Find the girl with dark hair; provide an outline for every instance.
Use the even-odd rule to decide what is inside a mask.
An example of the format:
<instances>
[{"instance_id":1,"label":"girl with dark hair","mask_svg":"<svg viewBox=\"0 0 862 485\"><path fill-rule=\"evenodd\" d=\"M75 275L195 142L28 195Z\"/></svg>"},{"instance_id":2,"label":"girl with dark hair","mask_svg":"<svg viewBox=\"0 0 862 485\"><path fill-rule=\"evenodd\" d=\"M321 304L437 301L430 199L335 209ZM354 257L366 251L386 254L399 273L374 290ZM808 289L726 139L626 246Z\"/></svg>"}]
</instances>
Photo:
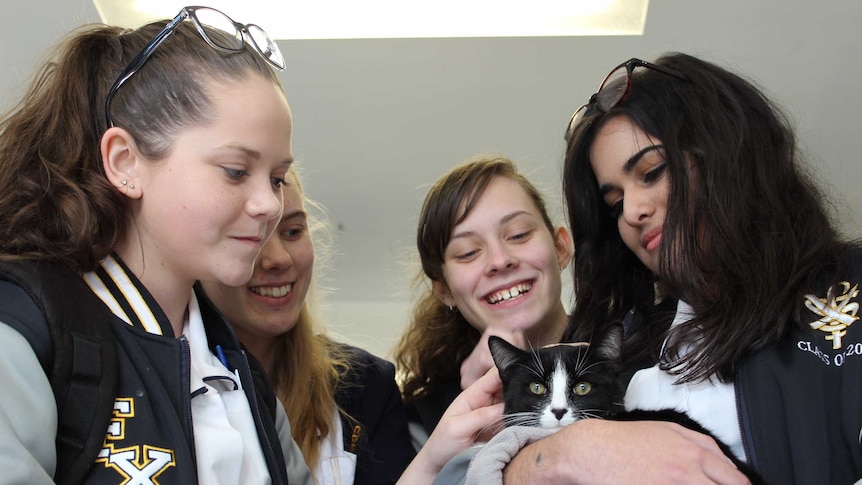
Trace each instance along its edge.
<instances>
[{"instance_id":1,"label":"girl with dark hair","mask_svg":"<svg viewBox=\"0 0 862 485\"><path fill-rule=\"evenodd\" d=\"M258 26L238 24L214 8L186 7L171 21L155 22L132 31L110 26L86 26L70 35L40 72L22 101L0 120L0 381L0 435L5 446L0 458L3 483L245 483L310 483L308 471L291 436L287 420L257 362L245 353L226 323L194 285L198 279L239 286L250 278L256 257L282 213L282 184L292 160L290 111L274 68L285 68L277 47Z\"/></svg>"},{"instance_id":2,"label":"girl with dark hair","mask_svg":"<svg viewBox=\"0 0 862 485\"><path fill-rule=\"evenodd\" d=\"M395 359L402 377L402 392L415 426L412 430L418 447L433 430L444 411L454 398L493 366L487 340L490 335L500 335L527 348L559 342L566 323L566 315L561 299L561 272L571 259L571 242L567 230L553 225L542 195L530 181L519 172L512 161L498 157L478 157L453 168L433 185L426 196L420 215L417 233L417 245L422 267L421 280L427 287L414 306L409 325L395 349Z\"/></svg>"},{"instance_id":3,"label":"girl with dark hair","mask_svg":"<svg viewBox=\"0 0 862 485\"><path fill-rule=\"evenodd\" d=\"M625 329L623 388L626 409L674 408L688 414L729 445L736 456L754 466L769 484L854 483L862 477L862 354L862 324L858 324L859 286L862 281L862 255L858 244L841 238L823 197L800 160L790 123L754 84L714 64L683 54L670 54L651 64L634 58L613 70L590 100L573 115L567 130L563 187L575 243L574 283L576 303L564 338L574 341L590 340L621 320ZM504 483L745 483L745 479L723 456L712 439L670 423L582 420L519 451L505 468Z\"/></svg>"},{"instance_id":4,"label":"girl with dark hair","mask_svg":"<svg viewBox=\"0 0 862 485\"><path fill-rule=\"evenodd\" d=\"M633 374L624 398L628 409L674 407L704 424L731 446L737 456L750 462L771 483L849 483L862 477L859 434L862 423L862 389L858 382L862 361L851 357L862 342L862 328L854 327L862 259L856 245L841 238L821 194L799 158L792 128L779 109L752 83L720 67L680 53L660 58L654 65L632 59L606 81L594 100L573 117L567 132L568 144L563 181L568 211L575 238L575 306L566 337L573 340L590 339L612 321L629 321L624 364Z\"/></svg>"}]
</instances>

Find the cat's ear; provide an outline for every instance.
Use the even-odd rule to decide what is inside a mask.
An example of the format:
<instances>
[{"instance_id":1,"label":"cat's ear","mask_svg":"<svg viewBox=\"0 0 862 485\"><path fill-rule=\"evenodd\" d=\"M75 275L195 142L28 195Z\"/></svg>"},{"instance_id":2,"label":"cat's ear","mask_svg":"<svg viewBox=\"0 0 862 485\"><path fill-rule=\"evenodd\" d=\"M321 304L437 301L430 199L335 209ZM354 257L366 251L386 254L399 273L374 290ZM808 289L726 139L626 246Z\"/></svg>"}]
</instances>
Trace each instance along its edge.
<instances>
[{"instance_id":1,"label":"cat's ear","mask_svg":"<svg viewBox=\"0 0 862 485\"><path fill-rule=\"evenodd\" d=\"M488 338L489 348L494 361L501 375L517 361L521 350L511 344L502 338L493 335Z\"/></svg>"},{"instance_id":2,"label":"cat's ear","mask_svg":"<svg viewBox=\"0 0 862 485\"><path fill-rule=\"evenodd\" d=\"M598 356L608 361L617 362L621 359L621 354L623 335L623 329L622 324L618 322L611 323L602 337L590 344Z\"/></svg>"}]
</instances>

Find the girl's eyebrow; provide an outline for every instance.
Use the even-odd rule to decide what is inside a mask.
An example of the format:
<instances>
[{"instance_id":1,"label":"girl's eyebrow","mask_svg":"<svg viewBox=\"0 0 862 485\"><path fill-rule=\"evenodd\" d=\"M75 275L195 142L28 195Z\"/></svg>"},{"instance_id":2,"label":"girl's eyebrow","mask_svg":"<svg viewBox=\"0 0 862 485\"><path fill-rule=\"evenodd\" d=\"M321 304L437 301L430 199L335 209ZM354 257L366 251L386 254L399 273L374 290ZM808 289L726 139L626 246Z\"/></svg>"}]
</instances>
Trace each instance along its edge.
<instances>
[{"instance_id":1,"label":"girl's eyebrow","mask_svg":"<svg viewBox=\"0 0 862 485\"><path fill-rule=\"evenodd\" d=\"M631 173L643 157L650 152L655 150L664 149L663 145L651 145L640 150L634 154L627 160L623 166L623 172L627 175ZM615 188L609 184L605 184L599 187L600 195L604 196Z\"/></svg>"},{"instance_id":2,"label":"girl's eyebrow","mask_svg":"<svg viewBox=\"0 0 862 485\"><path fill-rule=\"evenodd\" d=\"M292 211L284 213L282 217L280 222L285 222L289 220L299 218L303 219L307 218L307 213L303 210L292 210Z\"/></svg>"},{"instance_id":3,"label":"girl's eyebrow","mask_svg":"<svg viewBox=\"0 0 862 485\"><path fill-rule=\"evenodd\" d=\"M259 151L249 148L237 143L229 143L219 148L241 151L248 157L256 160L261 158L261 155Z\"/></svg>"},{"instance_id":4,"label":"girl's eyebrow","mask_svg":"<svg viewBox=\"0 0 862 485\"><path fill-rule=\"evenodd\" d=\"M237 143L229 143L220 148L237 150L242 152L248 157L253 160L257 160L261 159L261 153L258 151L247 147ZM289 168L292 164L294 162L293 158L289 158L282 161L279 165L285 166Z\"/></svg>"}]
</instances>

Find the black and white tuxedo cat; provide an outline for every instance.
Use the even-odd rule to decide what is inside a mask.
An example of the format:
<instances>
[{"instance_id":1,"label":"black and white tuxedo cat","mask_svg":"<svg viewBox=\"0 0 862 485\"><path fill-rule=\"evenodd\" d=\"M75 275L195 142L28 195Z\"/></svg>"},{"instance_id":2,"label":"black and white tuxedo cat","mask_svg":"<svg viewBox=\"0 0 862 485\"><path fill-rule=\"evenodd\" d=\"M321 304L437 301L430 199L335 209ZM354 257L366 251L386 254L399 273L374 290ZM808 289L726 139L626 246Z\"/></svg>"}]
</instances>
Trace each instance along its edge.
<instances>
[{"instance_id":1,"label":"black and white tuxedo cat","mask_svg":"<svg viewBox=\"0 0 862 485\"><path fill-rule=\"evenodd\" d=\"M524 351L495 336L490 337L488 343L503 384L504 422L505 426L528 426L559 429L580 419L597 418L620 420L652 420L673 422L702 433L713 436L721 449L750 480L753 485L765 483L752 467L736 458L728 447L698 423L683 413L670 409L653 411L637 410L625 411L622 405L623 391L617 380L621 365L622 326L613 326L601 340L590 343L560 344L530 351Z\"/></svg>"}]
</instances>

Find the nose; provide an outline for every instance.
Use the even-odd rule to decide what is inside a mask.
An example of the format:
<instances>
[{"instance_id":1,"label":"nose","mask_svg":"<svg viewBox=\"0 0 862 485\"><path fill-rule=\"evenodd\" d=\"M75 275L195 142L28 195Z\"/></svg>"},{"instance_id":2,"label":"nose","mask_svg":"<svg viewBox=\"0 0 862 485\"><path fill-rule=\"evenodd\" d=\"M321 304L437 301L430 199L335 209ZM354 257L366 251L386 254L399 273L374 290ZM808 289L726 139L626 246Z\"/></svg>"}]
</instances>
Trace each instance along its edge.
<instances>
[{"instance_id":1,"label":"nose","mask_svg":"<svg viewBox=\"0 0 862 485\"><path fill-rule=\"evenodd\" d=\"M566 413L568 411L564 408L554 408L552 409L551 410L552 414L554 414L558 421L561 420Z\"/></svg>"},{"instance_id":2,"label":"nose","mask_svg":"<svg viewBox=\"0 0 862 485\"><path fill-rule=\"evenodd\" d=\"M487 274L495 274L499 272L504 272L515 268L518 266L519 262L517 258L509 249L505 244L497 244L499 245L489 246L487 250L489 255L487 270Z\"/></svg>"},{"instance_id":3,"label":"nose","mask_svg":"<svg viewBox=\"0 0 862 485\"><path fill-rule=\"evenodd\" d=\"M263 271L282 270L289 268L292 264L292 258L284 246L277 229L262 248L257 259L257 264Z\"/></svg>"},{"instance_id":4,"label":"nose","mask_svg":"<svg viewBox=\"0 0 862 485\"><path fill-rule=\"evenodd\" d=\"M255 185L254 190L246 204L248 213L253 217L267 220L271 220L280 217L283 209L283 193L281 188L274 190L272 183L268 177L265 186L258 184Z\"/></svg>"},{"instance_id":5,"label":"nose","mask_svg":"<svg viewBox=\"0 0 862 485\"><path fill-rule=\"evenodd\" d=\"M628 191L623 201L623 212L622 216L626 223L632 226L638 226L649 220L654 214L656 209L655 206L647 196L636 191Z\"/></svg>"}]
</instances>

